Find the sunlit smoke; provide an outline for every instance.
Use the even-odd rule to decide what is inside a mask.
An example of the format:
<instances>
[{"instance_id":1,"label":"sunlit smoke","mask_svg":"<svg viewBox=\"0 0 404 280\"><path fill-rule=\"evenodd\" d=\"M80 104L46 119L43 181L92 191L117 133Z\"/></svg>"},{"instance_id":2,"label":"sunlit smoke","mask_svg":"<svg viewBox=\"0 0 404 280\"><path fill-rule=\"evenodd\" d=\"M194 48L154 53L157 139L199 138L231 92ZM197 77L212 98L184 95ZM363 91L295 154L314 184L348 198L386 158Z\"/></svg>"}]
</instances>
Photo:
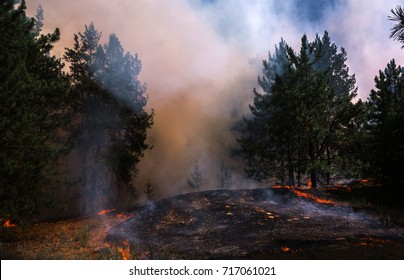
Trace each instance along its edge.
<instances>
[{"instance_id":1,"label":"sunlit smoke","mask_svg":"<svg viewBox=\"0 0 404 280\"><path fill-rule=\"evenodd\" d=\"M186 182L197 160L200 164L206 188L215 188L220 164L222 160L233 170L242 170L237 162L229 156L231 148L236 143L230 128L244 114L248 114L248 104L252 102L252 89L257 86L256 81L260 71L261 60L267 58L267 52L272 50L282 37L293 47L298 48L301 36L305 33L311 38L328 30L333 41L348 52L348 64L351 73L356 75L360 98L365 99L373 85L373 78L391 58L396 58L399 65L401 55L400 45L388 39L390 24L387 18L391 8L397 6L398 1L373 1L371 6L367 1L331 1L332 5L320 0L321 4L308 6L322 8L314 15L322 15L317 20L309 16L310 12L296 1L238 1L189 1L185 0L167 1L139 1L123 0L116 3L105 0L88 0L77 2L57 0L27 0L29 14L33 15L40 1L45 13L44 31L51 31L56 27L61 27L62 37L56 52L63 53L63 47L71 47L74 33L83 31L84 25L93 22L98 30L103 33L102 41L106 41L110 33L116 33L126 51L139 54L143 67L139 79L148 85L148 110L155 109L154 126L150 132L148 141L154 148L146 153L140 164L136 181L137 189L142 190L149 179L158 197L172 195L188 191ZM251 58L255 58L258 63L251 65ZM237 187L237 181L233 178L233 187ZM238 178L244 177L237 173Z\"/></svg>"}]
</instances>

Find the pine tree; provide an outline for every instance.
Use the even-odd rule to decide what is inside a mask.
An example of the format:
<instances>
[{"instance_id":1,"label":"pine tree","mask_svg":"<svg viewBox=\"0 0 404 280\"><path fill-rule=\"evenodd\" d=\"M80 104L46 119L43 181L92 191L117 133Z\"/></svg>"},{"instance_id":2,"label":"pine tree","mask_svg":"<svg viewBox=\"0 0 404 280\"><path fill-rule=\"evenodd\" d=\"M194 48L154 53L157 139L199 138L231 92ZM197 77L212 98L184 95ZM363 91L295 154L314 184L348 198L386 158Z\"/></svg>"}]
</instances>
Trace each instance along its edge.
<instances>
[{"instance_id":1,"label":"pine tree","mask_svg":"<svg viewBox=\"0 0 404 280\"><path fill-rule=\"evenodd\" d=\"M37 12L35 18L34 33L38 36L40 33L42 29L43 25L44 15L44 11L41 5L39 3L37 10Z\"/></svg>"},{"instance_id":2,"label":"pine tree","mask_svg":"<svg viewBox=\"0 0 404 280\"><path fill-rule=\"evenodd\" d=\"M141 63L137 56L133 56L129 53L124 54L123 49L116 35L112 34L108 43L102 47L99 42L101 36L92 23L83 32L76 34L74 38L75 43L73 48L66 51L65 58L70 64L71 76L74 86L74 93L77 97L76 107L77 119L77 140L80 151L81 163L82 209L83 213L96 210L94 203L102 198L108 198L112 204L136 196L136 190L131 179L136 173L136 166L145 151L149 146L145 143L147 130L152 125L153 113L149 114L144 110L147 100L144 95L147 87L139 82L138 77L141 70Z\"/></svg>"},{"instance_id":3,"label":"pine tree","mask_svg":"<svg viewBox=\"0 0 404 280\"><path fill-rule=\"evenodd\" d=\"M73 134L80 152L81 186L81 203L82 201L81 210L83 214L91 211L95 211L94 206L96 193L99 193L101 188L106 189L105 185L97 187L97 175L103 172L102 168L104 167L100 161L101 154L100 147L104 142L105 138L101 123L102 119L103 105L101 100L105 95L102 89L97 82L95 75L97 64L97 52L99 49L99 41L101 36L92 23L88 26L85 26L85 31L74 35L74 47L66 50L64 57L66 61L70 63L70 77L73 84L72 93L75 98L73 105L74 110L77 116L75 117L76 121L74 129L76 130Z\"/></svg>"},{"instance_id":4,"label":"pine tree","mask_svg":"<svg viewBox=\"0 0 404 280\"><path fill-rule=\"evenodd\" d=\"M105 56L105 70L97 78L102 87L107 90L113 100L112 104L112 118L114 122L109 124L109 129L111 145L108 155L108 163L113 171L114 177L117 185L130 186L132 182L132 178L137 172L136 166L140 159L143 155L143 151L150 147L145 143L147 136L147 130L152 126L153 113L150 114L145 111L147 100L145 96L146 89L146 85L141 83L138 79L142 65L137 55L132 55L129 53L124 53L121 44L115 34L112 34L107 45L104 46Z\"/></svg>"},{"instance_id":5,"label":"pine tree","mask_svg":"<svg viewBox=\"0 0 404 280\"><path fill-rule=\"evenodd\" d=\"M271 92L273 86L277 82L278 88L282 87L280 77L287 74L289 69L289 62L287 54L287 44L282 40L276 49L274 55L269 54L269 60L263 62L263 76L258 78L258 82L264 93L262 93L254 89L254 105L250 105L250 109L252 113L252 118L244 118L245 126L242 132L242 136L239 140L242 152L246 161L246 172L251 177L260 180L274 176L280 179L284 185L285 179L285 167L283 157L284 149L282 133L289 133L289 129L274 128L273 125L278 117L276 113L282 113L276 107L275 102L281 102L281 100L273 100L274 96ZM292 114L284 114L286 118Z\"/></svg>"},{"instance_id":6,"label":"pine tree","mask_svg":"<svg viewBox=\"0 0 404 280\"><path fill-rule=\"evenodd\" d=\"M369 110L369 117L367 123L367 128L369 132L368 147L372 152L369 160L371 164L372 175L379 179L384 184L393 186L402 185L404 182L403 170L404 166L404 103L404 70L401 66L397 66L393 58L387 65L384 71L379 71L379 75L375 79L375 89L372 90L367 102Z\"/></svg>"},{"instance_id":7,"label":"pine tree","mask_svg":"<svg viewBox=\"0 0 404 280\"><path fill-rule=\"evenodd\" d=\"M189 187L193 189L194 190L199 190L202 186L203 183L202 178L202 174L199 165L198 161L197 161L193 170L190 177L187 182Z\"/></svg>"},{"instance_id":8,"label":"pine tree","mask_svg":"<svg viewBox=\"0 0 404 280\"><path fill-rule=\"evenodd\" d=\"M0 42L0 163L0 218L7 216L17 220L26 220L33 215L44 202L49 203L51 198L49 192L50 187L56 185L58 166L58 159L69 150L68 143L63 137L62 129L70 121L69 114L69 81L62 71L63 65L60 60L51 55L53 44L59 40L60 33L57 28L53 34L40 35L40 26L36 20L27 17L25 13L25 1L15 8L14 1L4 1L0 7L0 37L5 39Z\"/></svg>"},{"instance_id":9,"label":"pine tree","mask_svg":"<svg viewBox=\"0 0 404 280\"><path fill-rule=\"evenodd\" d=\"M148 180L146 184L146 188L145 192L147 201L152 201L154 198L154 190L150 182L150 180Z\"/></svg>"},{"instance_id":10,"label":"pine tree","mask_svg":"<svg viewBox=\"0 0 404 280\"><path fill-rule=\"evenodd\" d=\"M345 64L346 58L346 52L342 49L338 52L337 47L332 43L326 31L321 39L318 35L313 42L309 42L306 36L302 37L300 51L297 53L282 40L276 50L274 56L269 55L269 59L263 63L263 76L258 79L259 84L263 92L254 91L254 104L250 106L252 116L246 119L246 129L239 141L246 160L246 170L249 175L258 179L267 179L274 176L280 180L281 184L294 185L297 177L297 185L301 186L303 174L307 174L314 188L318 182L329 184L333 176L349 171L345 168L353 158L349 157L345 158L343 152L347 150L343 140L350 141L355 130L354 120L360 111L360 105L354 105L351 100L356 96L355 77L348 74L348 69Z\"/></svg>"},{"instance_id":11,"label":"pine tree","mask_svg":"<svg viewBox=\"0 0 404 280\"><path fill-rule=\"evenodd\" d=\"M395 26L391 29L390 39L391 38L397 40L402 44L402 48L404 48L404 11L402 7L400 6L396 6L396 8L391 10L392 15L388 16L390 20L396 22Z\"/></svg>"}]
</instances>

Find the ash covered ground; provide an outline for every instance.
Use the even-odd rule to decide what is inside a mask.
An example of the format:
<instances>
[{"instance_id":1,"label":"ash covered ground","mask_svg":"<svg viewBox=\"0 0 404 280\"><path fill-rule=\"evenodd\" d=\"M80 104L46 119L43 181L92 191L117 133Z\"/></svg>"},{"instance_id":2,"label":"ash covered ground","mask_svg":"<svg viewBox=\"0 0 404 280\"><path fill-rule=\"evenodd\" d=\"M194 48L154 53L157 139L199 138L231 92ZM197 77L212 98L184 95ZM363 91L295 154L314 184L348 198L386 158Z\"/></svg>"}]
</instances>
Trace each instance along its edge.
<instances>
[{"instance_id":1,"label":"ash covered ground","mask_svg":"<svg viewBox=\"0 0 404 280\"><path fill-rule=\"evenodd\" d=\"M296 193L291 189L274 189L237 190L221 190L187 194L151 203L134 211L133 217L110 229L106 241L117 245L129 242L133 258L150 259L328 259L404 259L404 225L401 219L402 211L393 217L365 201L353 200L352 194L343 195L351 189L344 188L329 190L300 190ZM302 193L310 195L304 197Z\"/></svg>"}]
</instances>

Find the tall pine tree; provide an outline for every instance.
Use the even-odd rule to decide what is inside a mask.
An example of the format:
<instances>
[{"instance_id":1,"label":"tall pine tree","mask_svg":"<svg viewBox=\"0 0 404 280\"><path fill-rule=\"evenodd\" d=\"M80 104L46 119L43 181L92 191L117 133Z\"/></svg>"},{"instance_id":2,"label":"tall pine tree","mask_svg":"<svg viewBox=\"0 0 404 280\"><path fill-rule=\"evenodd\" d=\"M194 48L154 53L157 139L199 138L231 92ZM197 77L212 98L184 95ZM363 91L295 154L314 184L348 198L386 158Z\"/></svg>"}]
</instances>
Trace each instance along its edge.
<instances>
[{"instance_id":1,"label":"tall pine tree","mask_svg":"<svg viewBox=\"0 0 404 280\"><path fill-rule=\"evenodd\" d=\"M83 213L95 212L97 208L106 206L99 203L103 200L113 203L129 197L134 197L136 193L133 185L132 178L136 173L136 166L148 146L145 142L147 129L152 125L153 114L145 111L147 100L145 96L146 86L137 79L141 69L141 63L137 56L125 53L116 35L111 35L106 46L99 43L101 36L92 23L83 32L76 34L74 38L75 43L73 48L66 51L65 58L70 64L70 72L73 82L73 88L74 94L77 98L76 106L77 120L77 141L80 152L82 196L82 209Z\"/></svg>"},{"instance_id":2,"label":"tall pine tree","mask_svg":"<svg viewBox=\"0 0 404 280\"><path fill-rule=\"evenodd\" d=\"M37 211L41 204L51 199L47 191L55 182L57 175L58 158L69 149L60 129L64 127L69 121L69 105L70 101L68 95L69 81L62 71L63 65L60 60L51 55L53 44L59 40L60 33L57 28L54 33L41 35L40 31L41 24L26 15L25 10L25 0L16 7L13 0L3 1L0 7L0 37L4 38L0 43L0 175L0 219L9 216L13 219L26 220Z\"/></svg>"}]
</instances>

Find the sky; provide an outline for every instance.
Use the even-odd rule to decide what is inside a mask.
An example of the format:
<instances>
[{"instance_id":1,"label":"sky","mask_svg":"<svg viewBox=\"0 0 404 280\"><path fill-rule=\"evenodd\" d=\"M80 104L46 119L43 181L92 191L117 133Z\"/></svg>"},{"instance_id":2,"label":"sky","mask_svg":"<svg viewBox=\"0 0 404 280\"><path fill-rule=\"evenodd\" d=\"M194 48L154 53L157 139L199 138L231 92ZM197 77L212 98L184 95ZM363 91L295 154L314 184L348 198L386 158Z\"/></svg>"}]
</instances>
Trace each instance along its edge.
<instances>
[{"instance_id":1,"label":"sky","mask_svg":"<svg viewBox=\"0 0 404 280\"><path fill-rule=\"evenodd\" d=\"M394 24L387 19L391 9L399 5L401 1L391 0L309 0L305 1L293 0L286 1L266 0L124 0L117 1L103 0L27 0L28 14L34 17L37 6L41 4L44 10L44 32L50 32L58 26L61 30L61 40L55 51L62 56L65 47L72 47L73 34L84 30L84 25L93 22L96 28L103 33L102 41L106 42L111 32L117 35L126 51L138 54L143 66L139 79L148 85L148 110L155 109L155 124L150 132L148 142L155 147L147 152L139 166L138 185L142 185L148 178L154 186L170 194L182 192L186 186L186 180L198 160L206 181L215 179L221 160L234 169L239 168L238 163L229 157L229 147L236 144L231 129L235 120L248 113L248 104L252 103L253 96L252 91L260 74L261 64L251 65L252 59L259 62L268 57L282 38L297 51L303 33L313 40L316 34L322 35L327 29L333 42L347 51L347 63L351 74L355 74L358 88L358 97L365 100L374 85L374 78L393 57L399 65L404 65L404 52L399 43L389 39L390 29ZM213 188L215 182L206 182Z\"/></svg>"}]
</instances>

